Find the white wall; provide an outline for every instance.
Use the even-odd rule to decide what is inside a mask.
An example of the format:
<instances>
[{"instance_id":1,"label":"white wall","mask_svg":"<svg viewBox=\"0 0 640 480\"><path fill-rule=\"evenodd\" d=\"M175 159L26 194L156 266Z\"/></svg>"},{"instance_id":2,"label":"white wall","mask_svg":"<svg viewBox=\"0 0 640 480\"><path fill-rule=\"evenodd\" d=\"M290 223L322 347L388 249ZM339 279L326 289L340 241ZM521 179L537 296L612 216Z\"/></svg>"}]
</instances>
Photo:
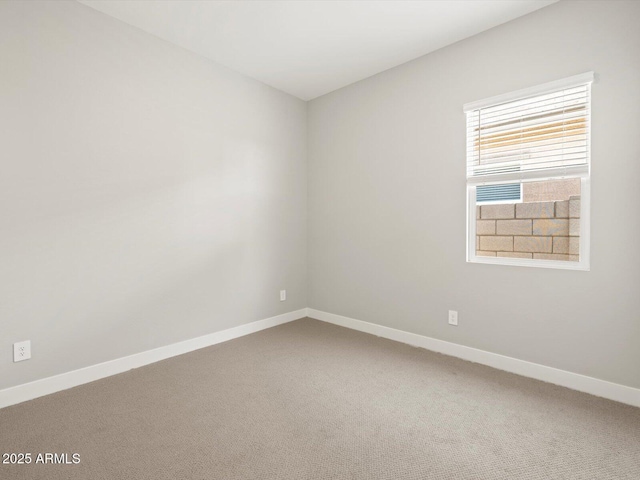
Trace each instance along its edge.
<instances>
[{"instance_id":1,"label":"white wall","mask_svg":"<svg viewBox=\"0 0 640 480\"><path fill-rule=\"evenodd\" d=\"M230 71L75 2L0 2L0 311L0 389L306 307L306 105L302 101ZM31 339L34 359L13 365L11 343ZM278 290L288 289L288 302L279 303Z\"/></svg>"},{"instance_id":2,"label":"white wall","mask_svg":"<svg viewBox=\"0 0 640 480\"><path fill-rule=\"evenodd\" d=\"M564 1L310 102L308 107L309 151L309 307L465 345L634 387L640 387L640 197L640 28L640 2ZM598 75L593 87L591 272L513 267L465 263L465 123L462 104L592 70ZM447 309L459 310L460 326L447 326Z\"/></svg>"}]
</instances>

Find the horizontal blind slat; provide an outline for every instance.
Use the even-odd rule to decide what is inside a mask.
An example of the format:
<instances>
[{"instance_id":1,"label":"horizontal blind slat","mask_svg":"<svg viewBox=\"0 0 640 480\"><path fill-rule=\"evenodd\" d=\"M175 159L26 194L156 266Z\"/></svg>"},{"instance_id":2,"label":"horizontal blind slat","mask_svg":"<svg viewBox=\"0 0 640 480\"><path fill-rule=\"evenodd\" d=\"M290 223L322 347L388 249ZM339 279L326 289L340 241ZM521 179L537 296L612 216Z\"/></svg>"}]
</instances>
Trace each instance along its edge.
<instances>
[{"instance_id":1,"label":"horizontal blind slat","mask_svg":"<svg viewBox=\"0 0 640 480\"><path fill-rule=\"evenodd\" d=\"M541 180L555 178L586 177L589 170L588 165L576 165L565 167L526 171L508 171L477 176L470 176L466 182L470 185L478 185L504 183L520 182L528 180Z\"/></svg>"},{"instance_id":2,"label":"horizontal blind slat","mask_svg":"<svg viewBox=\"0 0 640 480\"><path fill-rule=\"evenodd\" d=\"M586 95L582 95L569 98L555 99L552 101L546 101L528 105L523 108L519 107L515 107L502 111L482 111L480 117L484 123L492 123L498 121L498 119L508 120L516 117L547 113L584 105L586 99Z\"/></svg>"},{"instance_id":3,"label":"horizontal blind slat","mask_svg":"<svg viewBox=\"0 0 640 480\"><path fill-rule=\"evenodd\" d=\"M568 90L590 84L595 79L595 75L592 71L581 74L516 91L473 102L463 105L463 109L464 113L488 107L508 103L515 100L519 100L562 90Z\"/></svg>"},{"instance_id":4,"label":"horizontal blind slat","mask_svg":"<svg viewBox=\"0 0 640 480\"><path fill-rule=\"evenodd\" d=\"M467 177L483 176L508 172L563 168L588 164L589 156L588 146L590 85L586 84L515 100L497 105L492 105L467 112Z\"/></svg>"}]
</instances>

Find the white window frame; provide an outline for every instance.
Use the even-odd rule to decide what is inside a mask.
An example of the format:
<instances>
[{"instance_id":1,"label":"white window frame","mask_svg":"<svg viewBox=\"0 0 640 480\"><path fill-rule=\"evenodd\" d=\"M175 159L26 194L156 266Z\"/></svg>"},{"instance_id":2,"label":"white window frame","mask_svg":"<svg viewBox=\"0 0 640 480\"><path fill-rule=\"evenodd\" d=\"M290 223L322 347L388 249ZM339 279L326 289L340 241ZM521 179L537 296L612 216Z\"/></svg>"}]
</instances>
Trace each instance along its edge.
<instances>
[{"instance_id":1,"label":"white window frame","mask_svg":"<svg viewBox=\"0 0 640 480\"><path fill-rule=\"evenodd\" d=\"M590 271L590 206L591 202L590 187L591 143L591 99L590 97L586 114L588 131L587 140L587 165L578 167L565 167L557 175L541 174L537 172L522 172L517 180L522 182L531 181L557 180L571 178L581 178L580 225L580 240L579 261L567 261L481 256L476 255L476 186L481 184L514 183L514 178L494 181L474 182L467 181L467 222L466 259L467 263L489 264L558 269ZM565 88L592 83L594 79L594 72L583 74L493 97L463 105L466 112L498 104L546 93ZM591 88L588 93L591 97Z\"/></svg>"}]
</instances>

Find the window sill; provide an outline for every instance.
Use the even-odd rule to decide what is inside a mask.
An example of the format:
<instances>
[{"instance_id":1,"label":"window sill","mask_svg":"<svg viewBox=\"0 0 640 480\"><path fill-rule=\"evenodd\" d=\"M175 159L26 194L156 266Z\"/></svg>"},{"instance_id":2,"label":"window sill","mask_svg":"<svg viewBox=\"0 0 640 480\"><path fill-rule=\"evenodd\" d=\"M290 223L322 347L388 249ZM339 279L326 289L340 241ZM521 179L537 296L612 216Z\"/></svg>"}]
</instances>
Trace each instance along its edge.
<instances>
[{"instance_id":1,"label":"window sill","mask_svg":"<svg viewBox=\"0 0 640 480\"><path fill-rule=\"evenodd\" d=\"M518 259L514 258L474 256L474 257L467 260L467 263L489 264L498 265L529 267L559 269L585 271L590 271L590 266L588 262L582 261L578 262L564 261L525 259Z\"/></svg>"}]
</instances>

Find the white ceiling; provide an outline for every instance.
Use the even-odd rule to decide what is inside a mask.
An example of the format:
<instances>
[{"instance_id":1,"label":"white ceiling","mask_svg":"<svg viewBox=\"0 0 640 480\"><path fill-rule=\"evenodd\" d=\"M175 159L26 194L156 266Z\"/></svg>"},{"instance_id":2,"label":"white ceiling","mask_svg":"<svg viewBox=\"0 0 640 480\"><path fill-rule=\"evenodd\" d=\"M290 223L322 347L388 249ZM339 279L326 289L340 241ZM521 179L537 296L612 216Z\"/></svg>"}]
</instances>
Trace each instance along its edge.
<instances>
[{"instance_id":1,"label":"white ceiling","mask_svg":"<svg viewBox=\"0 0 640 480\"><path fill-rule=\"evenodd\" d=\"M84 4L246 75L305 100L314 98L418 57L551 4L559 0L472 0L378 1L356 0L285 1L137 0L77 0Z\"/></svg>"}]
</instances>

